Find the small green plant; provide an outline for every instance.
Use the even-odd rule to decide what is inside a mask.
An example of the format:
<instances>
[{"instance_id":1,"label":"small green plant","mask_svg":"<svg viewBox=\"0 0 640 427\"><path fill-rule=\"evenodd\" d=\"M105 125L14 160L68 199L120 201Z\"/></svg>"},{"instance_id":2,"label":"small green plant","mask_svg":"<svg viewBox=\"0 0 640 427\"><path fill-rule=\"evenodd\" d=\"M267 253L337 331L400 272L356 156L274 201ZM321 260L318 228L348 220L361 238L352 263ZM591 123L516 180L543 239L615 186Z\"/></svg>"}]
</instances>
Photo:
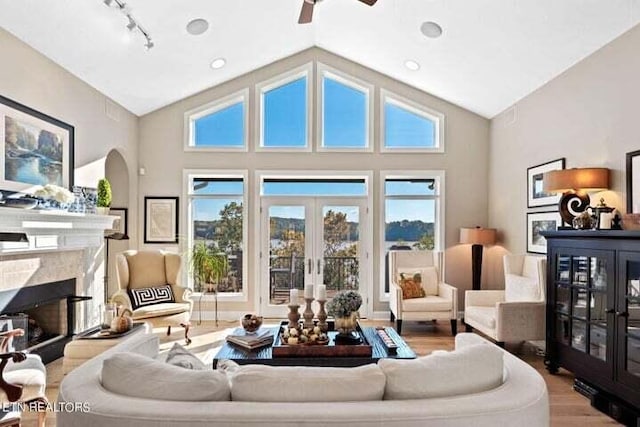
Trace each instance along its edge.
<instances>
[{"instance_id":1,"label":"small green plant","mask_svg":"<svg viewBox=\"0 0 640 427\"><path fill-rule=\"evenodd\" d=\"M228 269L227 256L223 253L218 253L213 246L207 246L204 242L200 241L194 245L189 257L189 265L195 279L196 291L207 289L215 292L221 279L227 275Z\"/></svg>"},{"instance_id":2,"label":"small green plant","mask_svg":"<svg viewBox=\"0 0 640 427\"><path fill-rule=\"evenodd\" d=\"M111 187L109 181L105 178L99 180L97 188L97 207L110 207L112 200L112 194Z\"/></svg>"}]
</instances>

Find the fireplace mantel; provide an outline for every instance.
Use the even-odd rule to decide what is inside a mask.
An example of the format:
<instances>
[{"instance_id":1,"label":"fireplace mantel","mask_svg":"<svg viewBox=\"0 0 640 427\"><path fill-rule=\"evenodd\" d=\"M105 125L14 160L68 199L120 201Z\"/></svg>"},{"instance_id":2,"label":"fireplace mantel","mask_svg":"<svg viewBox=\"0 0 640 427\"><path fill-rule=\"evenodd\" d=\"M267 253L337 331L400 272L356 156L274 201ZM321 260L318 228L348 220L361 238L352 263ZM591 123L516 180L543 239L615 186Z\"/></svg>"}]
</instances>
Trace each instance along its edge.
<instances>
[{"instance_id":1,"label":"fireplace mantel","mask_svg":"<svg viewBox=\"0 0 640 427\"><path fill-rule=\"evenodd\" d=\"M0 242L0 254L13 254L59 250L68 250L81 249L101 246L103 242L104 230L113 228L113 221L119 217L114 216L71 213L59 211L43 210L30 210L0 207L0 232L13 232L26 233L29 242Z\"/></svg>"}]
</instances>

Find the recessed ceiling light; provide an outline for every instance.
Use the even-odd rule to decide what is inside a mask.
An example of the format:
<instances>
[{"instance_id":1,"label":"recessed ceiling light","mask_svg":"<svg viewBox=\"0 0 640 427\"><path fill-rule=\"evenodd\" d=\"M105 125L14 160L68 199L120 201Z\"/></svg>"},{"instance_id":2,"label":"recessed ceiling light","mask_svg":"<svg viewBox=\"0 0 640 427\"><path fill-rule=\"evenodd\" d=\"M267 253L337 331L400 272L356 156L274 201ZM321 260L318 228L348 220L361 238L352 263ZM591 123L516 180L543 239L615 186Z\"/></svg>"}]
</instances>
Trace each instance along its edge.
<instances>
[{"instance_id":1,"label":"recessed ceiling light","mask_svg":"<svg viewBox=\"0 0 640 427\"><path fill-rule=\"evenodd\" d=\"M209 27L209 22L204 19L199 18L191 20L186 27L188 33L194 35L200 35L207 31Z\"/></svg>"},{"instance_id":2,"label":"recessed ceiling light","mask_svg":"<svg viewBox=\"0 0 640 427\"><path fill-rule=\"evenodd\" d=\"M427 21L422 23L420 30L425 37L432 38L437 38L441 36L443 31L441 26L433 21Z\"/></svg>"},{"instance_id":3,"label":"recessed ceiling light","mask_svg":"<svg viewBox=\"0 0 640 427\"><path fill-rule=\"evenodd\" d=\"M225 66L226 62L227 61L223 58L219 58L215 59L211 62L210 67L213 69L219 69Z\"/></svg>"},{"instance_id":4,"label":"recessed ceiling light","mask_svg":"<svg viewBox=\"0 0 640 427\"><path fill-rule=\"evenodd\" d=\"M413 60L406 60L404 64L406 68L412 71L416 71L420 69L420 64L417 62Z\"/></svg>"}]
</instances>

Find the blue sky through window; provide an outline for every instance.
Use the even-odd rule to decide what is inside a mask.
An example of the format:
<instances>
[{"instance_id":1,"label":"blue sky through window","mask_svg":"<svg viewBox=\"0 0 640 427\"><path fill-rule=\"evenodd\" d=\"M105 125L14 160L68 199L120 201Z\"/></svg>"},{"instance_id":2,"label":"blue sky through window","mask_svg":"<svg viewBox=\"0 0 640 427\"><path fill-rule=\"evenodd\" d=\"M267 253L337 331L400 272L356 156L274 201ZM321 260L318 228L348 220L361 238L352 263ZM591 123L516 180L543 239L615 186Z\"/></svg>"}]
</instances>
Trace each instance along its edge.
<instances>
[{"instance_id":1,"label":"blue sky through window","mask_svg":"<svg viewBox=\"0 0 640 427\"><path fill-rule=\"evenodd\" d=\"M435 147L435 123L431 120L394 104L386 102L384 106L385 121L384 125L385 129L384 144L386 148L431 148Z\"/></svg>"},{"instance_id":2,"label":"blue sky through window","mask_svg":"<svg viewBox=\"0 0 640 427\"><path fill-rule=\"evenodd\" d=\"M244 102L239 102L195 120L194 130L195 134L193 140L196 147L240 147L244 146Z\"/></svg>"},{"instance_id":3,"label":"blue sky through window","mask_svg":"<svg viewBox=\"0 0 640 427\"><path fill-rule=\"evenodd\" d=\"M324 92L323 119L323 145L328 148L365 148L367 144L367 134L366 130L367 122L367 94L327 77L323 77Z\"/></svg>"},{"instance_id":4,"label":"blue sky through window","mask_svg":"<svg viewBox=\"0 0 640 427\"><path fill-rule=\"evenodd\" d=\"M305 147L307 143L307 76L296 80L263 93L264 110L263 125L263 146L268 147Z\"/></svg>"},{"instance_id":5,"label":"blue sky through window","mask_svg":"<svg viewBox=\"0 0 640 427\"><path fill-rule=\"evenodd\" d=\"M232 198L227 199L194 199L192 202L192 216L194 221L211 221L220 219L220 212L224 207L232 202L236 202L238 204L242 204L243 202L241 198L236 199Z\"/></svg>"}]
</instances>

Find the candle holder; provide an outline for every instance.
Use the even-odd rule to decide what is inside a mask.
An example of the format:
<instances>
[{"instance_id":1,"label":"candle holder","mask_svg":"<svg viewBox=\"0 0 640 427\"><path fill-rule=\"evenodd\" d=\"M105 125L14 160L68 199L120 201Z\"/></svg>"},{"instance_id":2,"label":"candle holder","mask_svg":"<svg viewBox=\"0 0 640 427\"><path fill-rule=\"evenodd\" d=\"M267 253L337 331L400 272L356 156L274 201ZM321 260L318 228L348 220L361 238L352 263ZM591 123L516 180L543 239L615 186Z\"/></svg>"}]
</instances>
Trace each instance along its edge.
<instances>
[{"instance_id":1,"label":"candle holder","mask_svg":"<svg viewBox=\"0 0 640 427\"><path fill-rule=\"evenodd\" d=\"M298 323L300 319L300 313L298 312L299 306L298 304L290 304L288 306L290 310L288 314L289 324L289 328L296 328L298 327Z\"/></svg>"},{"instance_id":2,"label":"candle holder","mask_svg":"<svg viewBox=\"0 0 640 427\"><path fill-rule=\"evenodd\" d=\"M303 324L304 328L313 328L314 326L313 320L314 316L314 314L311 308L311 305L314 299L315 298L307 298L305 297L306 306L303 315L304 320Z\"/></svg>"},{"instance_id":3,"label":"candle holder","mask_svg":"<svg viewBox=\"0 0 640 427\"><path fill-rule=\"evenodd\" d=\"M318 320L318 324L317 325L321 330L323 332L327 332L328 330L328 325L326 321L327 317L328 317L326 312L325 310L325 306L326 300L322 300L318 299L318 302L320 306L317 316Z\"/></svg>"}]
</instances>

